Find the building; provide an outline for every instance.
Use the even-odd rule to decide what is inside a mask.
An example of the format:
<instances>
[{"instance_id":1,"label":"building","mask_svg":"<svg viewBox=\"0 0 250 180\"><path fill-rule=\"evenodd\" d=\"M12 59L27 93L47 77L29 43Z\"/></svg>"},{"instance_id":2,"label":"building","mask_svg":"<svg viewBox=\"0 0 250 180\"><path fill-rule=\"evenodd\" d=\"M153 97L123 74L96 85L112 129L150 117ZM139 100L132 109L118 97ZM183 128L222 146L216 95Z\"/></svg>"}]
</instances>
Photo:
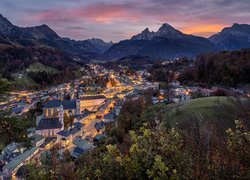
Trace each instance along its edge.
<instances>
[{"instance_id":1,"label":"building","mask_svg":"<svg viewBox=\"0 0 250 180\"><path fill-rule=\"evenodd\" d=\"M75 146L74 150L70 153L72 157L77 158L84 154L86 152L94 148L94 146L86 141L87 140L84 140L80 138L75 138L73 141L73 145Z\"/></svg>"},{"instance_id":2,"label":"building","mask_svg":"<svg viewBox=\"0 0 250 180\"><path fill-rule=\"evenodd\" d=\"M98 95L94 96L85 96L80 98L80 111L82 111L86 109L87 109L91 111L92 110L94 106L99 106L105 102L106 98L104 95Z\"/></svg>"},{"instance_id":3,"label":"building","mask_svg":"<svg viewBox=\"0 0 250 180\"><path fill-rule=\"evenodd\" d=\"M23 153L11 160L8 164L3 167L3 177L6 178L10 178L16 173L19 168L27 162L38 153L39 148L36 146L31 148L30 148Z\"/></svg>"},{"instance_id":4,"label":"building","mask_svg":"<svg viewBox=\"0 0 250 180\"><path fill-rule=\"evenodd\" d=\"M105 123L112 122L115 120L116 113L114 112L116 111L113 111L105 115L104 116L104 120L103 120Z\"/></svg>"},{"instance_id":5,"label":"building","mask_svg":"<svg viewBox=\"0 0 250 180\"><path fill-rule=\"evenodd\" d=\"M169 86L175 88L180 87L180 82L178 81L171 81L173 82L169 83Z\"/></svg>"},{"instance_id":6,"label":"building","mask_svg":"<svg viewBox=\"0 0 250 180\"><path fill-rule=\"evenodd\" d=\"M35 134L32 138L32 143L34 146L38 146L38 147L42 145L45 141L45 137L41 135L37 134Z\"/></svg>"},{"instance_id":7,"label":"building","mask_svg":"<svg viewBox=\"0 0 250 180\"><path fill-rule=\"evenodd\" d=\"M94 142L98 142L104 138L108 137L104 134L97 134L93 139Z\"/></svg>"},{"instance_id":8,"label":"building","mask_svg":"<svg viewBox=\"0 0 250 180\"><path fill-rule=\"evenodd\" d=\"M64 101L58 100L52 100L47 102L43 110L44 117L49 118L53 117L57 117L60 109L60 106L63 106L64 111L64 115L65 114L69 116L73 116L81 114L87 109L87 110L92 111L93 108L96 107L100 106L102 104L106 101L106 97L102 95L98 95L94 96L86 96L79 98L81 99L69 100L62 100Z\"/></svg>"},{"instance_id":9,"label":"building","mask_svg":"<svg viewBox=\"0 0 250 180\"><path fill-rule=\"evenodd\" d=\"M67 147L70 143L72 143L75 138L77 137L81 137L83 134L83 129L84 125L83 124L79 122L75 122L68 130L63 130L57 133L57 142L61 144L63 147Z\"/></svg>"},{"instance_id":10,"label":"building","mask_svg":"<svg viewBox=\"0 0 250 180\"><path fill-rule=\"evenodd\" d=\"M79 100L63 100L65 101L57 100L51 100L46 103L44 108L43 111L44 117L49 118L53 117L57 117L60 109L60 106L63 106L64 114L69 115L67 116L72 116L78 114L80 114L80 104Z\"/></svg>"},{"instance_id":11,"label":"building","mask_svg":"<svg viewBox=\"0 0 250 180\"><path fill-rule=\"evenodd\" d=\"M53 117L47 118L45 117L40 120L36 129L36 134L43 135L41 136L48 137L56 137L57 133L64 129L64 112L63 107L61 104L59 112L58 117L51 118Z\"/></svg>"},{"instance_id":12,"label":"building","mask_svg":"<svg viewBox=\"0 0 250 180\"><path fill-rule=\"evenodd\" d=\"M103 121L98 122L100 123L95 123L94 128L95 126L96 131L98 131L98 132L104 129L105 127L105 122Z\"/></svg>"}]
</instances>

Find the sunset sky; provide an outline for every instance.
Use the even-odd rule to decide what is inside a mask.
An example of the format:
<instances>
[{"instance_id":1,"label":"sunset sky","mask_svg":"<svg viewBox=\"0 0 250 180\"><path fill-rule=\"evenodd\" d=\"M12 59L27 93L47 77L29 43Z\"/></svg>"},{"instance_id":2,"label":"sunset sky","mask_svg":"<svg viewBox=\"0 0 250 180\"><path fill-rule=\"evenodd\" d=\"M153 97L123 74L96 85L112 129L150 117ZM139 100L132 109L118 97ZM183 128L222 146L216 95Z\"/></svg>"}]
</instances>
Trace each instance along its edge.
<instances>
[{"instance_id":1,"label":"sunset sky","mask_svg":"<svg viewBox=\"0 0 250 180\"><path fill-rule=\"evenodd\" d=\"M174 27L186 33L191 34L198 35L206 37L221 30L224 26L230 26L234 23L243 23L250 24L250 0L0 0L0 13L7 18L14 24L23 27L43 24L47 24L61 36L65 36L75 39L85 39L94 37L101 38L106 41L117 41L128 38L135 34L139 33L147 27L154 32L165 22L170 24Z\"/></svg>"}]
</instances>

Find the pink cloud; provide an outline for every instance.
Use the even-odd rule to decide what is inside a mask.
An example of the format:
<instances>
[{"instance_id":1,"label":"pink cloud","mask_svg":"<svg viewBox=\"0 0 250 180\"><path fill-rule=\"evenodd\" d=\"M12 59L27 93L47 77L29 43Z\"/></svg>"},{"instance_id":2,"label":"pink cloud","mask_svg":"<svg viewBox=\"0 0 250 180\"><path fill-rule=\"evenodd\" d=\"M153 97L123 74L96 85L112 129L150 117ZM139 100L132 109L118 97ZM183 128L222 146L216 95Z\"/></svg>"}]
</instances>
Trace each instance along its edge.
<instances>
[{"instance_id":1,"label":"pink cloud","mask_svg":"<svg viewBox=\"0 0 250 180\"><path fill-rule=\"evenodd\" d=\"M107 5L109 4L98 3L100 4L94 4L92 5L75 8L70 8L60 7L43 11L42 11L35 13L31 16L27 17L27 21L58 23L63 23L82 22L86 21L107 24L114 22L118 20L135 21L139 21L140 17L141 19L141 14L140 14L136 12L132 12L128 9L132 9L133 4L123 4L119 5L115 4Z\"/></svg>"}]
</instances>

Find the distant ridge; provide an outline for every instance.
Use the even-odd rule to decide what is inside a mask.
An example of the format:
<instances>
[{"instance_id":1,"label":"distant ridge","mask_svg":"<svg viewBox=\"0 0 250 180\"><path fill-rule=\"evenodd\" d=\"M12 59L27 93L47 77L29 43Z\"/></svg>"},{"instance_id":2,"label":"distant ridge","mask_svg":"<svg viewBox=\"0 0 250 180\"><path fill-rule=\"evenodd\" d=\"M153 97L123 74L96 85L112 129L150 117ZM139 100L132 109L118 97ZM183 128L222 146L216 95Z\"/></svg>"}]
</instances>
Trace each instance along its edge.
<instances>
[{"instance_id":1,"label":"distant ridge","mask_svg":"<svg viewBox=\"0 0 250 180\"><path fill-rule=\"evenodd\" d=\"M234 24L230 27L225 28L220 32L211 36L210 38L205 38L197 36L185 34L166 23L165 23L155 32L149 30L149 28L146 28L140 33L131 37L131 39L123 40L117 43L105 42L103 40L95 38L79 41L61 37L48 26L44 24L39 26L22 28L14 25L6 18L0 14L0 44L15 44L20 46L29 47L45 46L58 49L67 53L73 58L81 61L118 59L127 56L133 55L148 56L154 58L164 59L169 58L194 57L202 53L213 52L224 50L237 50L243 48L250 48L250 25L244 24Z\"/></svg>"}]
</instances>

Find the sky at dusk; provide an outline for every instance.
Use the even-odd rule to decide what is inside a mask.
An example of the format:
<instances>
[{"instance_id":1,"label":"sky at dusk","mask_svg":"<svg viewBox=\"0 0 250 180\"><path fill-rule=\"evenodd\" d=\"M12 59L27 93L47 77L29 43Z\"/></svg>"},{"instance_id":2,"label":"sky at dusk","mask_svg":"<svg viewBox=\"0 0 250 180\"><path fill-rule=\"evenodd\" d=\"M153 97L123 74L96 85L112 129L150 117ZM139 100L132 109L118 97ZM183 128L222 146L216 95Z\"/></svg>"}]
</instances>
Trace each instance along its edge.
<instances>
[{"instance_id":1,"label":"sky at dusk","mask_svg":"<svg viewBox=\"0 0 250 180\"><path fill-rule=\"evenodd\" d=\"M0 13L7 18L14 24L22 27L39 25L43 24L47 24L61 36L69 37L75 39L85 39L94 37L101 38L106 41L112 41L116 42L123 39L129 38L133 35L139 33L147 27L152 31L156 31L161 25L166 22L185 33L203 36L206 37L219 31L226 26L230 26L234 23L243 23L250 24L250 0L0 0Z\"/></svg>"}]
</instances>

